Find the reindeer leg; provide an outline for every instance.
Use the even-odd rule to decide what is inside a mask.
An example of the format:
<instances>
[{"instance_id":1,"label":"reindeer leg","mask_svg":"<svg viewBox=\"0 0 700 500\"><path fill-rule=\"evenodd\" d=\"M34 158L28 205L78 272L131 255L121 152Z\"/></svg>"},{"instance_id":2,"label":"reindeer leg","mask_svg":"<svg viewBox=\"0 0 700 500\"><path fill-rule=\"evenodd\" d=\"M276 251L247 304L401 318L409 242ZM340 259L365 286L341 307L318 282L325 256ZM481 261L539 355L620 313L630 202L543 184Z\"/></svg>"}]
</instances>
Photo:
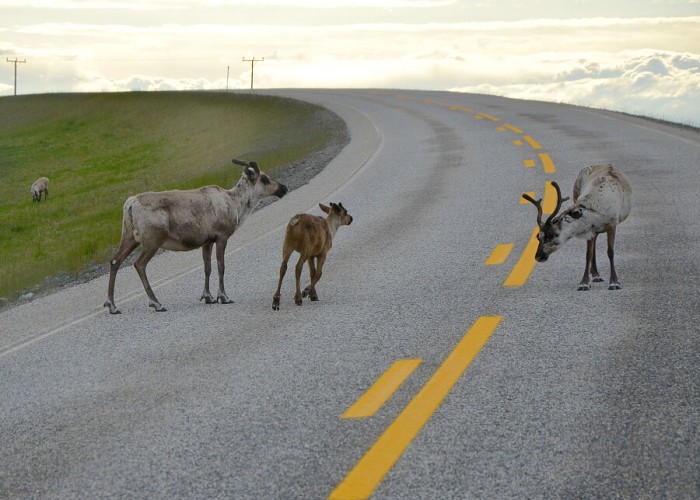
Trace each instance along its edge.
<instances>
[{"instance_id":1,"label":"reindeer leg","mask_svg":"<svg viewBox=\"0 0 700 500\"><path fill-rule=\"evenodd\" d=\"M138 247L139 243L135 241L132 234L126 232L123 236L118 249L110 262L110 275L108 287L108 298L103 306L109 308L110 314L121 314L121 313L114 303L114 290L116 275L123 261Z\"/></svg>"},{"instance_id":2,"label":"reindeer leg","mask_svg":"<svg viewBox=\"0 0 700 500\"><path fill-rule=\"evenodd\" d=\"M319 299L315 287L322 275L322 269L325 262L325 256L321 255L316 258L316 264L314 267L313 271L311 278L311 282L309 286L305 291L306 293L308 290L308 295L311 301L318 301ZM310 261L310 262L314 259L311 259Z\"/></svg>"},{"instance_id":3,"label":"reindeer leg","mask_svg":"<svg viewBox=\"0 0 700 500\"><path fill-rule=\"evenodd\" d=\"M200 301L204 300L208 304L215 303L216 301L213 297L210 292L209 283L211 271L211 259L213 243L207 243L202 248L202 253L204 265L204 273L205 279L203 292Z\"/></svg>"},{"instance_id":4,"label":"reindeer leg","mask_svg":"<svg viewBox=\"0 0 700 500\"><path fill-rule=\"evenodd\" d=\"M308 261L309 265L310 283L303 291L301 296L304 298L310 297L310 300L317 301L318 299L314 286L317 281L316 277L317 271L317 267L318 257L310 257Z\"/></svg>"},{"instance_id":5,"label":"reindeer leg","mask_svg":"<svg viewBox=\"0 0 700 500\"><path fill-rule=\"evenodd\" d=\"M593 251L590 272L593 282L602 282L604 278L601 278L597 268L596 250L597 244L597 240L598 234L595 234L593 238L594 240L593 247Z\"/></svg>"},{"instance_id":6,"label":"reindeer leg","mask_svg":"<svg viewBox=\"0 0 700 500\"><path fill-rule=\"evenodd\" d=\"M585 291L590 290L589 277L591 262L595 247L595 237L587 241L586 264L584 274L582 279L578 286L577 290L581 291Z\"/></svg>"},{"instance_id":7,"label":"reindeer leg","mask_svg":"<svg viewBox=\"0 0 700 500\"><path fill-rule=\"evenodd\" d=\"M288 267L288 261L291 255L292 251L285 248L283 252L283 257L279 273L279 279L277 288L275 293L273 296L273 302L272 306L273 310L279 310L281 294L281 289L282 283Z\"/></svg>"},{"instance_id":8,"label":"reindeer leg","mask_svg":"<svg viewBox=\"0 0 700 500\"><path fill-rule=\"evenodd\" d=\"M224 286L225 258L225 252L227 241L226 239L217 239L216 244L216 253L218 270L219 288L217 299L221 304L229 304L234 302L229 299L225 291Z\"/></svg>"},{"instance_id":9,"label":"reindeer leg","mask_svg":"<svg viewBox=\"0 0 700 500\"><path fill-rule=\"evenodd\" d=\"M615 225L607 229L607 241L608 245L607 252L610 263L610 271L609 290L618 290L622 288L618 280L614 264L614 246L616 230Z\"/></svg>"},{"instance_id":10,"label":"reindeer leg","mask_svg":"<svg viewBox=\"0 0 700 500\"><path fill-rule=\"evenodd\" d=\"M141 253L134 263L134 266L141 280L145 290L149 298L149 306L154 308L158 312L163 312L167 310L159 303L148 281L146 274L146 266L156 253L159 247L157 244L148 248L144 247Z\"/></svg>"},{"instance_id":11,"label":"reindeer leg","mask_svg":"<svg viewBox=\"0 0 700 500\"><path fill-rule=\"evenodd\" d=\"M300 254L300 257L297 263L295 268L296 288L295 297L294 297L296 305L301 306L302 304L302 293L300 288L301 278L303 267L308 258L305 254Z\"/></svg>"}]
</instances>

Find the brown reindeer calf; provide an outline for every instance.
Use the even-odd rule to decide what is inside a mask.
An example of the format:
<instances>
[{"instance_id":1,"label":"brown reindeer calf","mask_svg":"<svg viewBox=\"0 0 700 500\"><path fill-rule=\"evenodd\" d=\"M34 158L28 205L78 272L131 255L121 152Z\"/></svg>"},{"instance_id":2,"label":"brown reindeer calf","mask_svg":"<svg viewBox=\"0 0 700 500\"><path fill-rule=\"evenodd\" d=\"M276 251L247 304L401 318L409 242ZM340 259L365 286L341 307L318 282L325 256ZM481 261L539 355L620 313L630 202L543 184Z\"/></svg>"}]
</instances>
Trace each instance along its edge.
<instances>
[{"instance_id":1,"label":"brown reindeer calf","mask_svg":"<svg viewBox=\"0 0 700 500\"><path fill-rule=\"evenodd\" d=\"M313 301L317 301L318 297L315 287L322 275L322 269L328 253L332 246L332 241L337 230L340 226L352 224L353 219L341 204L330 203L330 207L319 203L320 208L328 215L324 217L307 214L299 214L293 217L288 224L283 245L283 257L280 269L280 275L277 289L273 299L273 310L279 310L282 283L287 269L288 260L294 251L298 252L300 256L295 268L296 284L295 303L300 306L303 298L309 297ZM309 286L304 289L303 294L300 288L300 282L303 267L308 259L311 279Z\"/></svg>"}]
</instances>

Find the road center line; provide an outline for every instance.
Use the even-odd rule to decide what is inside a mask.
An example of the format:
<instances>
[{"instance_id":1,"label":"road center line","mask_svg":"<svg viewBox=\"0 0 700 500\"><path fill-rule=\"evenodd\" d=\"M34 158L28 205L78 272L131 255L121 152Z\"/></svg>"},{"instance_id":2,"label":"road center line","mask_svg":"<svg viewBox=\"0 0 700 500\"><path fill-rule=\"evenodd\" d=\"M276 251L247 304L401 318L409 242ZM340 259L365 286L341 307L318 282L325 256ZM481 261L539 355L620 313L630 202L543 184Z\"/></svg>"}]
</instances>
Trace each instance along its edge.
<instances>
[{"instance_id":1,"label":"road center line","mask_svg":"<svg viewBox=\"0 0 700 500\"><path fill-rule=\"evenodd\" d=\"M406 360L399 360L392 364L376 382L340 417L342 418L363 418L371 416L392 396L418 366L422 361L419 359L410 359Z\"/></svg>"},{"instance_id":2,"label":"road center line","mask_svg":"<svg viewBox=\"0 0 700 500\"><path fill-rule=\"evenodd\" d=\"M495 330L502 318L498 316L481 316L474 324L421 390L398 416L331 494L330 499L360 499L367 498L390 470L444 399Z\"/></svg>"},{"instance_id":3,"label":"road center line","mask_svg":"<svg viewBox=\"0 0 700 500\"><path fill-rule=\"evenodd\" d=\"M523 139L528 142L528 143L533 149L538 150L542 148L542 146L530 136L526 135L522 137L524 138Z\"/></svg>"},{"instance_id":4,"label":"road center line","mask_svg":"<svg viewBox=\"0 0 700 500\"><path fill-rule=\"evenodd\" d=\"M554 163L551 158L549 154L545 153L540 153L539 156L542 163L543 167L545 173L556 173L556 169Z\"/></svg>"},{"instance_id":5,"label":"road center line","mask_svg":"<svg viewBox=\"0 0 700 500\"><path fill-rule=\"evenodd\" d=\"M539 228L536 228L533 232L529 241L525 249L503 284L505 287L515 287L524 285L528 278L534 268L536 262L534 258L537 248L539 242L537 236L539 232Z\"/></svg>"},{"instance_id":6,"label":"road center line","mask_svg":"<svg viewBox=\"0 0 700 500\"><path fill-rule=\"evenodd\" d=\"M506 244L498 244L489 257L485 262L485 265L499 265L505 262L512 250L514 245L511 243Z\"/></svg>"}]
</instances>

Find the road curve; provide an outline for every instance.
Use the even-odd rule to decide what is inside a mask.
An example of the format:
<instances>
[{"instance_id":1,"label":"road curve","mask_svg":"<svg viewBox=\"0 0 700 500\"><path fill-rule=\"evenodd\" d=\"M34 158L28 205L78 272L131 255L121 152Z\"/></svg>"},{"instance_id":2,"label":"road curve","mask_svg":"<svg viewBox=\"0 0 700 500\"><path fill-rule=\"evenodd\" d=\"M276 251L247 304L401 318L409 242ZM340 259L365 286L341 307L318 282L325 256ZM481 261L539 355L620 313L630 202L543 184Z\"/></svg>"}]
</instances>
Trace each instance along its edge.
<instances>
[{"instance_id":1,"label":"road curve","mask_svg":"<svg viewBox=\"0 0 700 500\"><path fill-rule=\"evenodd\" d=\"M123 314L111 317L102 306L107 284L106 276L0 313L0 497L297 498L555 498L567 497L699 498L700 490L700 343L696 330L700 307L698 164L699 132L608 112L561 105L443 92L353 90L270 92L323 104L347 120L353 141L312 182L251 216L229 242L226 282L233 305L200 304L202 270L200 253L162 253L149 265L149 278L167 313L152 312L133 269L124 268L117 277L116 300ZM623 290L611 291L599 284L586 293L575 290L584 266L585 242L573 240L543 264L533 265L534 207L519 203L523 191L548 198L548 181L556 180L568 195L581 166L612 162L628 173L634 192L632 213L617 231L616 266ZM280 311L272 312L285 222L297 212L321 213L316 204L341 201L355 221L339 230L318 287L320 302L294 306L291 265L284 284ZM598 258L602 274L607 277L607 260Z\"/></svg>"}]
</instances>

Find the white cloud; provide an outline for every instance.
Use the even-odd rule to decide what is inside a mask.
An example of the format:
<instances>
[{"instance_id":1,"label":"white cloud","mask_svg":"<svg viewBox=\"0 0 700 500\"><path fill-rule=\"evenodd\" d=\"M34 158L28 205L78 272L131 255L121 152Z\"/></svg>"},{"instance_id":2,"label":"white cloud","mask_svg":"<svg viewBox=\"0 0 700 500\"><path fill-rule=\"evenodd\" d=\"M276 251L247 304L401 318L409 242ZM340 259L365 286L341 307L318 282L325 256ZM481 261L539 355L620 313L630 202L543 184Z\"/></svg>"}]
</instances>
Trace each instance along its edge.
<instances>
[{"instance_id":1,"label":"white cloud","mask_svg":"<svg viewBox=\"0 0 700 500\"><path fill-rule=\"evenodd\" d=\"M63 22L29 23L5 29L0 46L0 56L17 56L29 62L20 69L20 92L33 92L225 88L227 67L231 70L230 88L249 88L250 65L242 62L241 57L266 57L255 69L256 88L297 87L377 87L439 89L456 89L609 107L687 121L689 110L697 114L700 16L656 18L531 19L509 22L382 22L390 19L378 17L378 22L302 25L292 24L273 25L242 23L188 24L157 22L152 25L121 24L128 18L115 19L111 22ZM0 82L11 82L10 65L0 65ZM0 95L10 94L10 87L0 87ZM162 0L183 6L187 1Z\"/></svg>"},{"instance_id":2,"label":"white cloud","mask_svg":"<svg viewBox=\"0 0 700 500\"><path fill-rule=\"evenodd\" d=\"M544 79L526 83L480 84L455 87L453 91L487 93L518 98L570 103L645 115L700 126L700 55L652 51L641 53L627 53L619 55L625 59L617 62L590 60L580 60L575 68L553 75L551 80Z\"/></svg>"}]
</instances>

